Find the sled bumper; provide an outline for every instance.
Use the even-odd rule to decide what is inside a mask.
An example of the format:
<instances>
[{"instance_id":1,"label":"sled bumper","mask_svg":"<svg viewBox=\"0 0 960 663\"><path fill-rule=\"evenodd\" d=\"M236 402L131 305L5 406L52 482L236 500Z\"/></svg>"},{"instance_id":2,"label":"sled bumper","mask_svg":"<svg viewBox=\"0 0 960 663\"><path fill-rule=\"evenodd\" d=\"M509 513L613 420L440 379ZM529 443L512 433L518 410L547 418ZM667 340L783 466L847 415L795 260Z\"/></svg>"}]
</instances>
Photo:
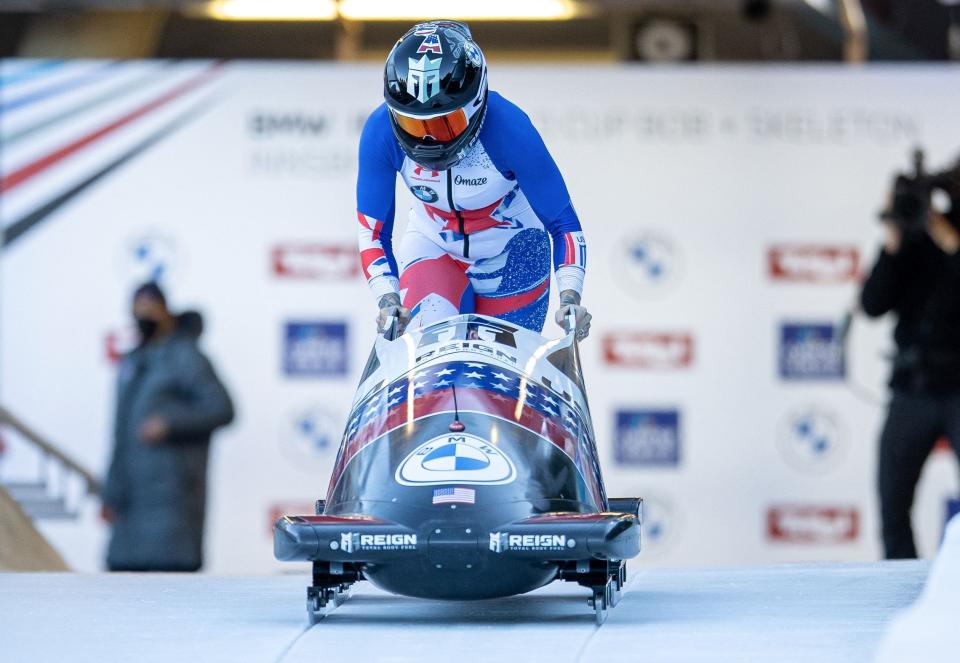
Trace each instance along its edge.
<instances>
[{"instance_id":1,"label":"sled bumper","mask_svg":"<svg viewBox=\"0 0 960 663\"><path fill-rule=\"evenodd\" d=\"M505 524L491 531L465 525L443 526L420 532L395 523L367 517L311 516L282 516L274 527L274 550L277 560L375 563L406 559L419 554L428 559L480 557L486 555L553 561L596 559L623 560L636 556L640 549L640 500L632 500L629 512L573 513L546 513Z\"/></svg>"}]
</instances>

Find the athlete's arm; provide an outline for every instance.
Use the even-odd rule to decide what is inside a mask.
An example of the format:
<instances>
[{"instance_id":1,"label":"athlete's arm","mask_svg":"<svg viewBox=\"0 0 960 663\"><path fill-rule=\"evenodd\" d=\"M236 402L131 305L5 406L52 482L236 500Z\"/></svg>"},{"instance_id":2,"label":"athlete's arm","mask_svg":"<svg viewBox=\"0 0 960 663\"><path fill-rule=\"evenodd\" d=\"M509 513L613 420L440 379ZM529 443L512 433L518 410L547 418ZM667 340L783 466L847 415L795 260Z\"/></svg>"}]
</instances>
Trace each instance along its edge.
<instances>
[{"instance_id":1,"label":"athlete's arm","mask_svg":"<svg viewBox=\"0 0 960 663\"><path fill-rule=\"evenodd\" d=\"M495 92L490 92L488 113L480 138L497 169L507 177L516 179L534 211L552 237L554 265L559 292L574 291L578 297L582 294L586 261L586 244L579 220L571 202L570 196L560 171L535 127L524 112Z\"/></svg>"},{"instance_id":2,"label":"athlete's arm","mask_svg":"<svg viewBox=\"0 0 960 663\"><path fill-rule=\"evenodd\" d=\"M572 312L577 317L578 338L585 338L589 330L591 316L580 304L584 281L586 261L586 242L562 175L539 134L527 115L516 106L492 91L489 100L488 114L480 138L497 169L507 177L516 179L534 211L552 237L554 265L561 306L556 315L556 322L564 327L565 316Z\"/></svg>"},{"instance_id":3,"label":"athlete's arm","mask_svg":"<svg viewBox=\"0 0 960 663\"><path fill-rule=\"evenodd\" d=\"M358 242L362 269L371 291L378 300L387 295L399 295L399 284L397 264L393 252L392 238L395 204L395 189L396 175L402 165L403 157L390 128L386 105L381 105L367 119L360 139L357 188L357 215L359 223Z\"/></svg>"}]
</instances>

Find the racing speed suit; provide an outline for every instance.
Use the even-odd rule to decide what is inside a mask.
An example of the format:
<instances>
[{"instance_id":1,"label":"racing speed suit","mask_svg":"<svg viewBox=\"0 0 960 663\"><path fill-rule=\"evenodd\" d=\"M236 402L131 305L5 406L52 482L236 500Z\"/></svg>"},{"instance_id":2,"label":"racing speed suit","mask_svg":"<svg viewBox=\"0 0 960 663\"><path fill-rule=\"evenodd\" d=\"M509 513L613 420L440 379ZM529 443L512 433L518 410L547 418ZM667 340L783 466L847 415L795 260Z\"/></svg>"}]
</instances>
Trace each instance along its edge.
<instances>
[{"instance_id":1,"label":"racing speed suit","mask_svg":"<svg viewBox=\"0 0 960 663\"><path fill-rule=\"evenodd\" d=\"M360 139L357 191L360 254L363 272L375 297L397 292L412 315L408 328L422 327L452 315L473 312L494 316L538 332L542 330L548 306L551 252L549 234L553 243L552 257L559 289L582 292L586 259L586 246L580 223L560 171L526 113L494 91L489 91L487 112L475 143L463 159L444 172L423 168L406 157L393 134L386 104L381 105L368 117ZM398 172L412 197L406 232L395 249L393 242L396 178Z\"/></svg>"}]
</instances>

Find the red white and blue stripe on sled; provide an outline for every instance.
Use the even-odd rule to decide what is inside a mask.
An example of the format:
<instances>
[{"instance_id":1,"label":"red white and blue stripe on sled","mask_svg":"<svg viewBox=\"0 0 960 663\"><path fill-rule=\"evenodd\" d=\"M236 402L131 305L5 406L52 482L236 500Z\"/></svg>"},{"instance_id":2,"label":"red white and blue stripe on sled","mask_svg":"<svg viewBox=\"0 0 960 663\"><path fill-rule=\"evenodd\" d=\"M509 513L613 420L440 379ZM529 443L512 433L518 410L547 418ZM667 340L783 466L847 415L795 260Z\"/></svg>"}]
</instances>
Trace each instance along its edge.
<instances>
[{"instance_id":1,"label":"red white and blue stripe on sled","mask_svg":"<svg viewBox=\"0 0 960 663\"><path fill-rule=\"evenodd\" d=\"M568 455L577 467L588 489L599 504L603 504L603 494L599 484L599 466L589 443L580 444L580 438L587 435L589 430L579 412L555 392L531 381L525 380L522 375L504 367L479 362L451 361L423 367L391 383L357 405L351 413L345 434L346 438L332 476L328 494L332 493L346 465L361 449L388 432L411 421L438 413L454 411L452 386L456 388L459 410L483 413L510 421L548 440Z\"/></svg>"}]
</instances>

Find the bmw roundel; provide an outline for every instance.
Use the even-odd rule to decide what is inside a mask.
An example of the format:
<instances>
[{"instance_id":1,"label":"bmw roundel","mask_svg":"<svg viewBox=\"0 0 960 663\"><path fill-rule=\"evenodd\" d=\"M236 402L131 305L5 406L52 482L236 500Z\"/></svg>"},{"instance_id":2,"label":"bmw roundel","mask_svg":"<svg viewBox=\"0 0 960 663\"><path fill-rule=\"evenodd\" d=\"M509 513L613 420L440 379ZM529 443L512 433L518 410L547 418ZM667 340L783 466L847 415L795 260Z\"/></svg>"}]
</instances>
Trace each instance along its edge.
<instances>
[{"instance_id":1,"label":"bmw roundel","mask_svg":"<svg viewBox=\"0 0 960 663\"><path fill-rule=\"evenodd\" d=\"M451 483L500 485L512 482L516 477L515 465L501 450L478 437L464 433L440 436L420 445L403 460L396 472L395 479L399 484L408 486L425 485L435 485Z\"/></svg>"},{"instance_id":2,"label":"bmw roundel","mask_svg":"<svg viewBox=\"0 0 960 663\"><path fill-rule=\"evenodd\" d=\"M419 199L425 202L430 203L436 202L439 198L439 196L433 188L423 185L416 185L410 187L411 192Z\"/></svg>"}]
</instances>

